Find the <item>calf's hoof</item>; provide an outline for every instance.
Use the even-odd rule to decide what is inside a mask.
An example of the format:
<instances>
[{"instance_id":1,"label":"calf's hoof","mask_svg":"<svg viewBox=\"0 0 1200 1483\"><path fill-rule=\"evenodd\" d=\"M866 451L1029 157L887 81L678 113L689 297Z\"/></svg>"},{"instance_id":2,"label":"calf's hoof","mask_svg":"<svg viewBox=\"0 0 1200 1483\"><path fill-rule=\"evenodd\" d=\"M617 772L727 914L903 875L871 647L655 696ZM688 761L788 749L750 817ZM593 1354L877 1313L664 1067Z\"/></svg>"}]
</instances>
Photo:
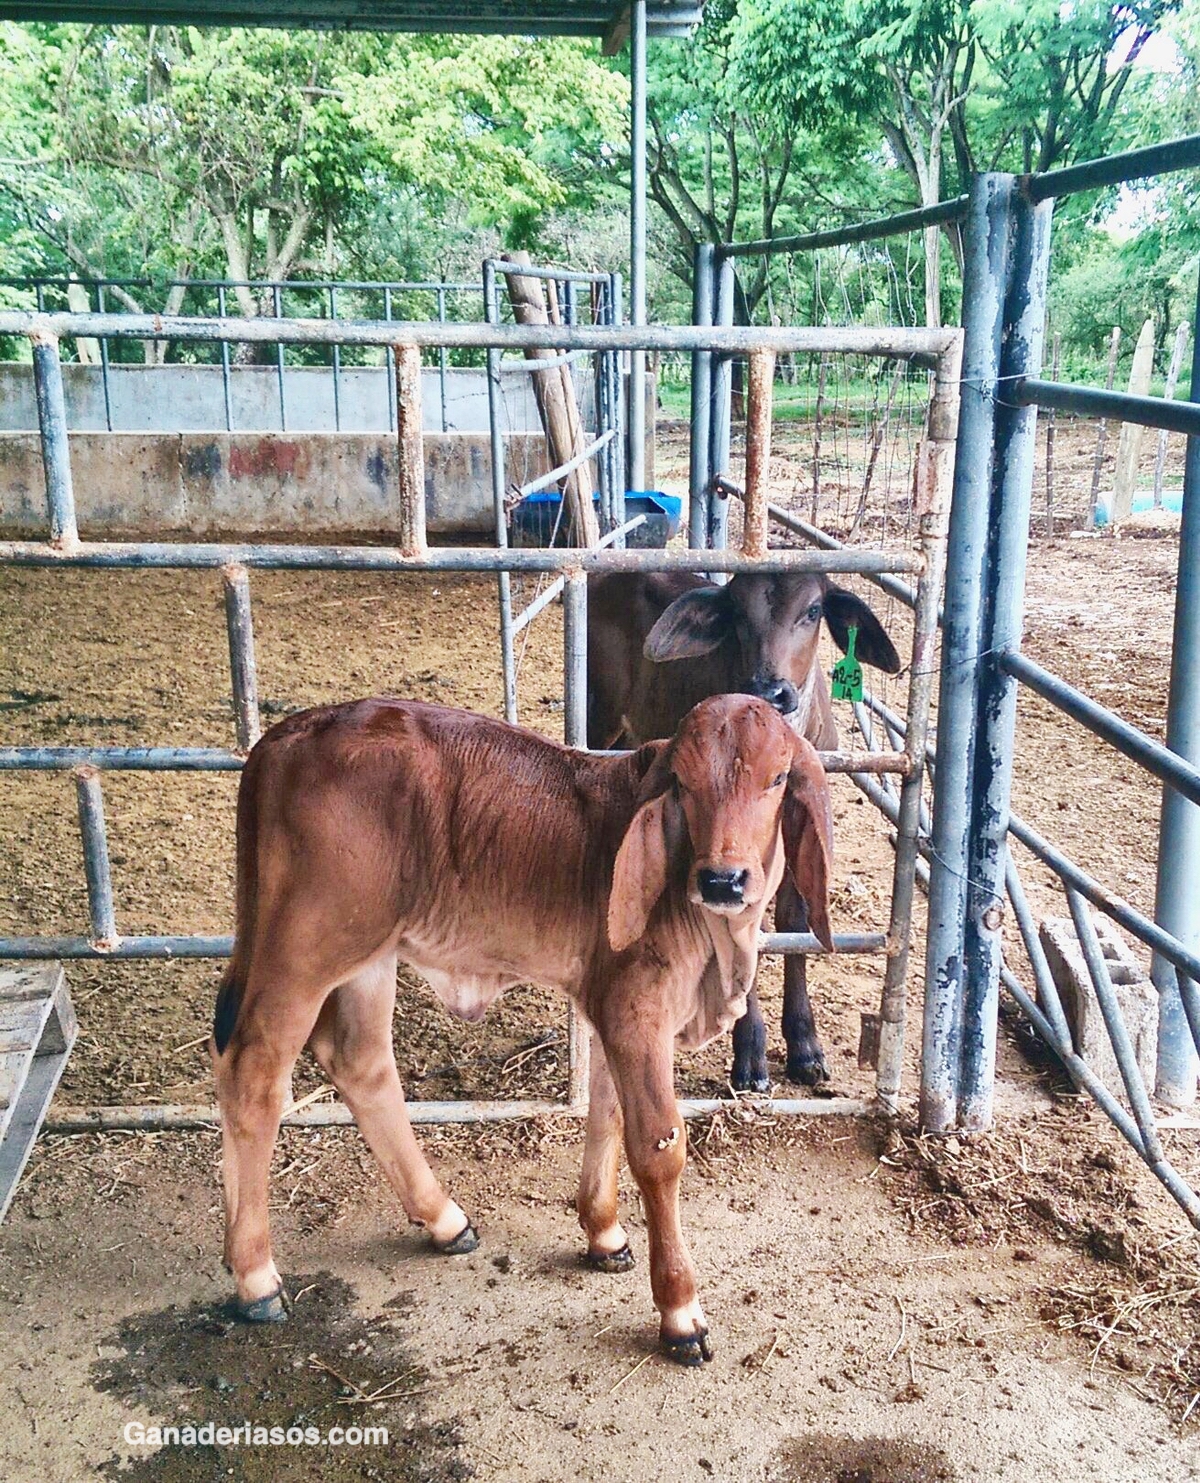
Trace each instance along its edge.
<instances>
[{"instance_id":1,"label":"calf's hoof","mask_svg":"<svg viewBox=\"0 0 1200 1483\"><path fill-rule=\"evenodd\" d=\"M735 1092L744 1093L749 1092L761 1094L765 1094L770 1091L771 1083L769 1075L765 1072L759 1073L755 1071L747 1072L741 1072L735 1068L730 1078L730 1085Z\"/></svg>"},{"instance_id":2,"label":"calf's hoof","mask_svg":"<svg viewBox=\"0 0 1200 1483\"><path fill-rule=\"evenodd\" d=\"M290 1316L291 1303L282 1284L273 1292L255 1300L244 1300L239 1298L236 1303L236 1312L243 1321L250 1323L277 1323L286 1321Z\"/></svg>"},{"instance_id":3,"label":"calf's hoof","mask_svg":"<svg viewBox=\"0 0 1200 1483\"><path fill-rule=\"evenodd\" d=\"M830 1074L822 1051L818 1047L813 1053L788 1057L786 1071L787 1079L792 1083L814 1088L830 1080Z\"/></svg>"},{"instance_id":4,"label":"calf's hoof","mask_svg":"<svg viewBox=\"0 0 1200 1483\"><path fill-rule=\"evenodd\" d=\"M593 1271L608 1274L622 1273L631 1270L635 1264L635 1259L630 1247L627 1243L616 1251L610 1252L586 1252L584 1258L585 1265Z\"/></svg>"},{"instance_id":5,"label":"calf's hoof","mask_svg":"<svg viewBox=\"0 0 1200 1483\"><path fill-rule=\"evenodd\" d=\"M697 1367L712 1359L714 1351L707 1329L703 1329L690 1335L676 1336L664 1332L660 1332L660 1350L668 1358L678 1364L688 1367Z\"/></svg>"},{"instance_id":6,"label":"calf's hoof","mask_svg":"<svg viewBox=\"0 0 1200 1483\"><path fill-rule=\"evenodd\" d=\"M440 1254L454 1256L468 1254L476 1250L479 1245L479 1237L473 1226L469 1222L457 1235L447 1242L440 1244L434 1243L435 1250Z\"/></svg>"}]
</instances>

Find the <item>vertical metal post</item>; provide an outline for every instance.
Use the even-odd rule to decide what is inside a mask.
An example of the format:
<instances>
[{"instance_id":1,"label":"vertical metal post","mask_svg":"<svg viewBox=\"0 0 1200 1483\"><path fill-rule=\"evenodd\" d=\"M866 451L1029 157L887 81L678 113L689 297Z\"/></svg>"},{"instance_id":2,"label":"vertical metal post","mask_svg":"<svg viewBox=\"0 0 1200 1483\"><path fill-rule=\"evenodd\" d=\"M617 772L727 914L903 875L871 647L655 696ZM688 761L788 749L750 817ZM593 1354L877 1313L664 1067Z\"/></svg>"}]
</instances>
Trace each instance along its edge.
<instances>
[{"instance_id":1,"label":"vertical metal post","mask_svg":"<svg viewBox=\"0 0 1200 1483\"><path fill-rule=\"evenodd\" d=\"M631 84L631 196L630 211L631 233L630 270L631 324L640 327L646 323L646 220L647 198L646 146L647 103L646 72L647 23L646 0L632 0L630 40ZM630 351L629 402L629 483L634 492L641 493L645 490L646 354L642 348Z\"/></svg>"},{"instance_id":2,"label":"vertical metal post","mask_svg":"<svg viewBox=\"0 0 1200 1483\"><path fill-rule=\"evenodd\" d=\"M232 433L233 427L230 358L230 348L228 340L222 340L220 347L222 370L222 382L224 402L226 431ZM218 314L221 319L226 318L226 293L224 285L219 285L218 290Z\"/></svg>"},{"instance_id":3,"label":"vertical metal post","mask_svg":"<svg viewBox=\"0 0 1200 1483\"><path fill-rule=\"evenodd\" d=\"M488 384L489 422L495 531L497 546L503 549L509 545L505 504L505 452L500 420L501 413L500 354L499 349L489 348L486 353ZM512 723L517 723L516 673L510 574L501 571L497 577L498 589L505 719ZM484 262L484 300L486 321L491 324L499 324L499 299L494 265L490 260Z\"/></svg>"},{"instance_id":4,"label":"vertical metal post","mask_svg":"<svg viewBox=\"0 0 1200 1483\"><path fill-rule=\"evenodd\" d=\"M285 389L285 369L284 347L282 342L278 342L276 348L277 374L281 427L281 431L287 432L286 400ZM273 307L275 318L282 318L282 308L281 289L277 284L273 289Z\"/></svg>"},{"instance_id":5,"label":"vertical metal post","mask_svg":"<svg viewBox=\"0 0 1200 1483\"><path fill-rule=\"evenodd\" d=\"M997 654L1020 647L1023 625L1025 580L1036 453L1036 407L1015 407L1003 393L1016 377L1040 374L1045 330L1053 200L1030 204L1014 182L1007 196L1010 240L1002 338L988 552L982 593L973 802L965 926L965 988L958 1124L964 1131L984 1131L991 1125L998 1011L1008 827L1018 683L998 667Z\"/></svg>"},{"instance_id":6,"label":"vertical metal post","mask_svg":"<svg viewBox=\"0 0 1200 1483\"><path fill-rule=\"evenodd\" d=\"M732 388L732 360L727 356L714 356L711 377L711 404L709 434L709 472L711 481L728 472L731 435ZM732 326L734 317L734 260L714 254L714 323L720 326ZM728 500L717 496L710 482L709 519L707 548L724 549L727 544Z\"/></svg>"},{"instance_id":7,"label":"vertical metal post","mask_svg":"<svg viewBox=\"0 0 1200 1483\"><path fill-rule=\"evenodd\" d=\"M608 355L599 351L592 359L592 382L595 407L595 426L597 436L611 430L613 423L608 372ZM611 443L601 450L596 463L601 534L607 534L614 526L612 515L612 470ZM602 324L609 323L607 283L594 285L591 300L593 321Z\"/></svg>"},{"instance_id":8,"label":"vertical metal post","mask_svg":"<svg viewBox=\"0 0 1200 1483\"><path fill-rule=\"evenodd\" d=\"M116 946L118 938L115 916L102 794L99 770L85 765L75 772L79 824L83 851L92 939L99 948L111 948Z\"/></svg>"},{"instance_id":9,"label":"vertical metal post","mask_svg":"<svg viewBox=\"0 0 1200 1483\"><path fill-rule=\"evenodd\" d=\"M423 446L422 382L421 350L416 344L400 343L395 346L397 398L396 421L397 426L399 505L398 540L403 553L423 556L427 552L425 502L426 498Z\"/></svg>"},{"instance_id":10,"label":"vertical metal post","mask_svg":"<svg viewBox=\"0 0 1200 1483\"><path fill-rule=\"evenodd\" d=\"M613 500L613 520L618 527L626 522L625 494L629 486L626 464L626 404L621 352L613 351L610 358L610 372L613 388L614 426L617 434L610 442L614 467ZM622 280L620 273L611 273L609 277L611 322L615 328L624 322ZM618 549L626 546L625 537L621 536L614 544Z\"/></svg>"},{"instance_id":11,"label":"vertical metal post","mask_svg":"<svg viewBox=\"0 0 1200 1483\"><path fill-rule=\"evenodd\" d=\"M36 328L31 335L36 400L41 438L51 543L57 546L73 546L78 540L58 339L48 331Z\"/></svg>"},{"instance_id":12,"label":"vertical metal post","mask_svg":"<svg viewBox=\"0 0 1200 1483\"><path fill-rule=\"evenodd\" d=\"M1187 438L1166 738L1168 747L1192 763L1200 766L1200 436ZM1200 944L1200 808L1164 785L1160 825L1155 920L1194 952ZM1196 1100L1198 1067L1176 976L1167 962L1155 954L1151 975L1160 995L1156 1087L1158 1097L1173 1106L1184 1106ZM1200 401L1200 295L1198 291L1189 399Z\"/></svg>"},{"instance_id":13,"label":"vertical metal post","mask_svg":"<svg viewBox=\"0 0 1200 1483\"><path fill-rule=\"evenodd\" d=\"M963 303L964 335L960 415L954 487L949 523L938 719L924 1013L920 1117L925 1130L936 1134L952 1130L957 1123L965 965L965 925L976 715L976 684L992 473L996 390L999 373L1009 241L1009 214L1013 177L983 173L972 178L964 236Z\"/></svg>"},{"instance_id":14,"label":"vertical metal post","mask_svg":"<svg viewBox=\"0 0 1200 1483\"><path fill-rule=\"evenodd\" d=\"M332 348L334 413L335 425L335 431L341 431L340 408L340 346L336 342ZM329 307L331 320L337 320L336 289L332 284L328 290Z\"/></svg>"},{"instance_id":15,"label":"vertical metal post","mask_svg":"<svg viewBox=\"0 0 1200 1483\"><path fill-rule=\"evenodd\" d=\"M388 429L390 433L395 431L396 403L396 382L394 349L390 346L386 348L385 358L387 377ZM384 288L384 307L385 319L390 322L393 316L392 291L390 286Z\"/></svg>"},{"instance_id":16,"label":"vertical metal post","mask_svg":"<svg viewBox=\"0 0 1200 1483\"><path fill-rule=\"evenodd\" d=\"M876 1090L881 1109L890 1116L898 1113L902 1076L906 1013L906 997L913 903L921 850L921 830L929 827L929 816L922 800L942 580L945 558L959 408L960 346L942 355L934 380L925 439L920 449L915 504L920 548L924 563L916 584L913 645L905 736L911 768L901 781L896 820L896 849L888 937L889 949L880 1004L880 1032Z\"/></svg>"},{"instance_id":17,"label":"vertical metal post","mask_svg":"<svg viewBox=\"0 0 1200 1483\"><path fill-rule=\"evenodd\" d=\"M438 356L439 366L440 413L441 429L443 433L448 432L447 401L447 375L448 353L447 346L439 346ZM437 306L439 323L445 324L447 315L447 298L444 286L437 289Z\"/></svg>"},{"instance_id":18,"label":"vertical metal post","mask_svg":"<svg viewBox=\"0 0 1200 1483\"><path fill-rule=\"evenodd\" d=\"M574 571L566 575L563 592L564 658L564 740L567 746L585 748L587 738L587 583L585 573ZM573 1109L587 1106L590 1068L590 1031L572 1003L568 1011L568 1103Z\"/></svg>"},{"instance_id":19,"label":"vertical metal post","mask_svg":"<svg viewBox=\"0 0 1200 1483\"><path fill-rule=\"evenodd\" d=\"M222 576L230 661L231 689L238 749L244 752L253 747L261 735L256 664L248 573L244 566L232 564L222 569Z\"/></svg>"},{"instance_id":20,"label":"vertical metal post","mask_svg":"<svg viewBox=\"0 0 1200 1483\"><path fill-rule=\"evenodd\" d=\"M102 385L105 409L105 419L107 432L112 432L113 428L109 363L110 359L109 343L107 337L101 337L100 344L102 375ZM97 311L102 314L106 312L105 292L103 282L97 285Z\"/></svg>"},{"instance_id":21,"label":"vertical metal post","mask_svg":"<svg viewBox=\"0 0 1200 1483\"><path fill-rule=\"evenodd\" d=\"M688 533L691 549L704 549L707 545L709 526L709 502L713 498L710 439L713 357L711 351L693 351L691 358L691 411ZM713 323L713 271L714 249L711 244L701 243L696 245L693 256L693 325L708 326Z\"/></svg>"}]
</instances>

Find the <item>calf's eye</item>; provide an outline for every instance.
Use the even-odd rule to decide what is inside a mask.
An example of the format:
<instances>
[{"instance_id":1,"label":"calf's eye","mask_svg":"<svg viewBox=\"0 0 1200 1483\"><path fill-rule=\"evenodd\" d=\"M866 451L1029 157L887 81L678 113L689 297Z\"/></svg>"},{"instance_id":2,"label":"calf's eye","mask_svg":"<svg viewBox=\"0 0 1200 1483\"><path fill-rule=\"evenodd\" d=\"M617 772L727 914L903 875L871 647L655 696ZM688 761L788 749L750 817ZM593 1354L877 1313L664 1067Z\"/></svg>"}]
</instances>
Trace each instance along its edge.
<instances>
[{"instance_id":1,"label":"calf's eye","mask_svg":"<svg viewBox=\"0 0 1200 1483\"><path fill-rule=\"evenodd\" d=\"M806 619L811 622L816 622L820 619L822 611L822 605L818 602L810 605L805 614Z\"/></svg>"},{"instance_id":2,"label":"calf's eye","mask_svg":"<svg viewBox=\"0 0 1200 1483\"><path fill-rule=\"evenodd\" d=\"M787 772L781 772L771 782L770 787L773 788L781 786L787 779Z\"/></svg>"}]
</instances>

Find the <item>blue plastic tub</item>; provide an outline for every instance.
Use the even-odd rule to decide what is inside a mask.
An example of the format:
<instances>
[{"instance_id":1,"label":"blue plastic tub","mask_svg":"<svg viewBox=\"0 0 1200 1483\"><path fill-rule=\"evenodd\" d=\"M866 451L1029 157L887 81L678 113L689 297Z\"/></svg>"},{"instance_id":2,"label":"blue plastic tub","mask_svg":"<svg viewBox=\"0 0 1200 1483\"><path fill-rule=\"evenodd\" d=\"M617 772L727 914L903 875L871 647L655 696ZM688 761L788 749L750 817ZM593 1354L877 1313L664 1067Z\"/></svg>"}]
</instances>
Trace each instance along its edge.
<instances>
[{"instance_id":1,"label":"blue plastic tub","mask_svg":"<svg viewBox=\"0 0 1200 1483\"><path fill-rule=\"evenodd\" d=\"M681 529L682 499L657 491L627 492L625 497L626 519L642 514L647 517L644 523L628 534L626 541L628 547L661 548ZM556 491L545 491L526 497L510 513L510 542L515 547L549 546L557 523L558 531L553 544L567 546L566 521L560 518L561 498Z\"/></svg>"}]
</instances>

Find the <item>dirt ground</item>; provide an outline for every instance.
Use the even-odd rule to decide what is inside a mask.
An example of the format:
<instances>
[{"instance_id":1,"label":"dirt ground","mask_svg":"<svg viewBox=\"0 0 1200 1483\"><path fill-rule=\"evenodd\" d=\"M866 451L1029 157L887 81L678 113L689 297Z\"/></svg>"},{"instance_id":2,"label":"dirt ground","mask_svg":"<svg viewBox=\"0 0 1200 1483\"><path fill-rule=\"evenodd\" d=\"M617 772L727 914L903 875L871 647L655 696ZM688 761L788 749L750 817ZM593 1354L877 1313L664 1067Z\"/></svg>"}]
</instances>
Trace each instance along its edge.
<instances>
[{"instance_id":1,"label":"dirt ground","mask_svg":"<svg viewBox=\"0 0 1200 1483\"><path fill-rule=\"evenodd\" d=\"M578 1130L561 1122L421 1135L485 1239L471 1258L437 1259L407 1230L354 1132L288 1133L280 1143L273 1205L280 1260L300 1301L286 1333L229 1327L220 1257L213 1134L43 1138L0 1238L0 1462L13 1480L102 1476L173 1480L310 1476L422 1479L740 1478L802 1483L1058 1478L1143 1482L1199 1476L1200 1390L1194 1250L1181 1214L1103 1120L1017 1051L1018 1032L1004 1034L997 1134L970 1144L936 1144L834 1119L789 1124L744 1106L695 1127L684 1212L720 1354L702 1375L678 1373L656 1357L637 1199L624 1191L641 1266L625 1279L581 1272L571 1200L579 1153ZM220 584L212 574L7 571L0 572L0 742L232 744ZM500 691L494 583L478 579L263 573L252 578L264 719L316 702L381 690L498 712ZM1162 734L1177 542L1167 521L1143 538L1072 539L1090 475L1091 433L1059 427L1059 529L1030 549L1028 652L1131 720ZM203 1043L219 964L74 964L67 971L82 1026L58 1105L212 1101ZM125 931L230 931L234 776L106 775L104 783L119 926ZM1158 788L1038 701L1022 697L1014 806L1137 906L1152 907ZM479 1027L453 1023L417 981L404 983L395 1044L411 1097L559 1095L566 1088L565 1013L548 995L514 992ZM0 933L86 931L86 901L71 782L64 774L0 774ZM884 929L891 857L884 825L846 779L835 779L836 929ZM125 1421L333 1425L346 1419L389 1427L389 1447L132 1449L121 1440ZM860 1016L879 996L878 963L825 958L809 970L836 1093L867 1095L871 1082L855 1061ZM534 627L519 677L522 720L561 736L561 628L554 608ZM888 450L864 532L903 530L904 456ZM775 470L782 497L804 507L811 483L810 444L790 429ZM680 1089L714 1096L724 1089L730 1048L722 1041L680 1064ZM821 509L833 529L852 517L858 483L831 463ZM1023 862L1034 912L1062 915L1066 903L1046 871ZM1186 1126L1166 1133L1170 1156L1195 1179L1200 1172L1200 1134ZM764 966L764 991L775 1068L781 1063L778 962ZM667 429L658 461L663 488L686 479L679 436ZM872 605L898 635L905 616L877 593ZM920 971L913 971L911 1025L920 1026ZM915 1088L916 1031L909 1036L909 1087ZM903 681L879 691L902 709ZM320 1084L307 1066L296 1090Z\"/></svg>"}]
</instances>

